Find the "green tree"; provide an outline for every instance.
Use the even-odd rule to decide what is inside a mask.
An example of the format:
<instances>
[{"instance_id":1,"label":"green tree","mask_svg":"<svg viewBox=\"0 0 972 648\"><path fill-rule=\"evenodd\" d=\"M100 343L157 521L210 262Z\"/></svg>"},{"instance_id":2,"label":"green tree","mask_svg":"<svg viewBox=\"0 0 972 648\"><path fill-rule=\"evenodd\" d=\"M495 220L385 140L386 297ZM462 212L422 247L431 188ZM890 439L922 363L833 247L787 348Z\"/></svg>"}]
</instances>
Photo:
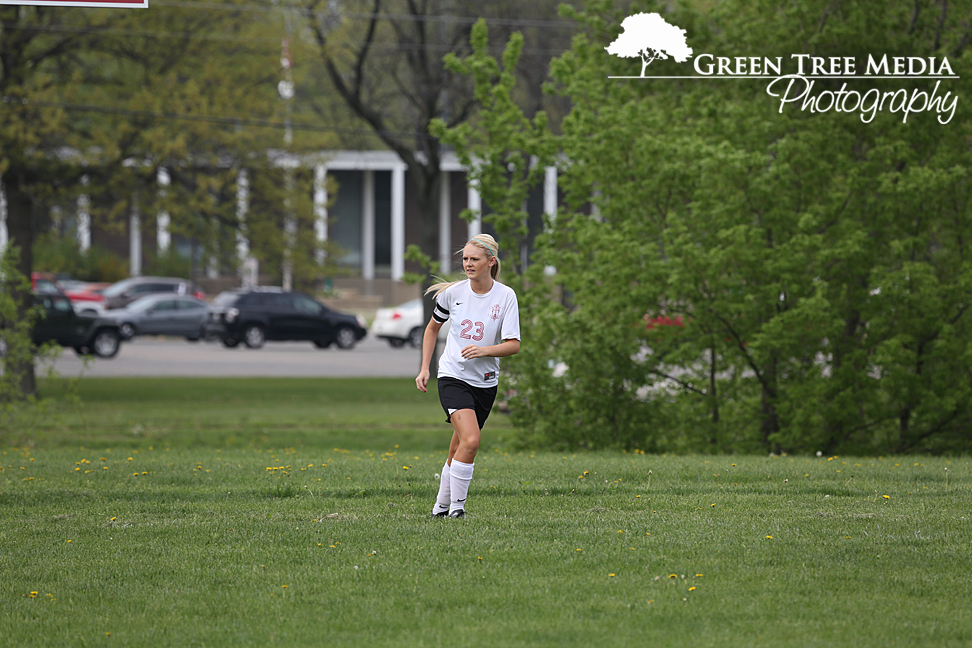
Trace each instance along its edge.
<instances>
[{"instance_id":1,"label":"green tree","mask_svg":"<svg viewBox=\"0 0 972 648\"><path fill-rule=\"evenodd\" d=\"M423 290L433 282L437 266L430 261L438 256L439 202L443 157L445 153L437 132L430 133L429 126L433 119L450 128L475 117L476 102L469 80L443 61L446 54L467 54L470 31L477 15L486 17L494 32L506 37L517 27L527 35L530 51L528 64L515 66L516 75L533 81L514 96L529 114L546 105L556 113L557 103L539 92L550 58L567 47L572 25L562 20L552 20L555 3L547 1L529 4L500 2L488 3L462 1L443 3L426 0L374 0L363 4L361 12L321 0L305 1L302 16L316 43L321 74L349 111L375 136L366 143L394 151L407 166L406 190L417 210L416 244L410 245L406 259L417 263L422 273L409 273L410 278L421 277ZM322 117L332 114L333 105L320 106L319 99L309 106ZM425 320L431 319L432 298L425 296ZM433 356L432 371L436 370L438 356ZM516 250L513 246L504 243L502 250ZM503 258L508 267L514 257Z\"/></svg>"},{"instance_id":2,"label":"green tree","mask_svg":"<svg viewBox=\"0 0 972 648\"><path fill-rule=\"evenodd\" d=\"M972 216L969 200L970 125L960 112L944 127L930 114L877 113L869 124L856 113L781 110L758 80L622 82L631 63L605 54L624 16L606 2L592 2L574 16L585 27L571 50L553 64L553 83L574 105L563 122L561 182L568 203L540 239L521 303L529 315L523 351L509 364L516 396L509 405L528 442L550 445L685 450L894 452L967 449L972 422L969 342L970 261L965 240ZM722 56L853 56L864 62L868 53L947 58L959 69L970 61L968 12L951 5L932 12L920 3L879 13L865 2L805 2L781 10L773 3L723 3L709 10L654 8L687 32L692 49ZM477 156L495 166L511 147L484 128L452 131ZM506 140L541 158L550 143L527 136ZM929 90L923 80L898 80L888 89ZM672 61L657 61L659 76L687 74ZM816 90L838 91L841 81L821 80ZM660 326L659 316L681 317L682 326ZM553 280L540 276L543 265L558 268ZM949 86L961 97L968 80ZM489 54L477 48L480 66Z\"/></svg>"},{"instance_id":3,"label":"green tree","mask_svg":"<svg viewBox=\"0 0 972 648\"><path fill-rule=\"evenodd\" d=\"M7 201L7 222L11 243L21 250L18 271L28 276L33 267L32 252L39 225L53 206L71 214L79 194L89 195L91 216L102 226L122 228L133 209L143 215L143 227L153 227L155 215L164 209L171 216L171 231L223 252L231 264L233 229L240 225L234 202L240 169L249 169L252 177L279 171L269 149L282 148L286 106L279 98L281 20L277 26L242 1L218 5L162 4L146 11L0 6L0 177ZM312 150L326 142L326 136L310 133L290 151ZM32 367L25 367L22 383L26 395L36 390ZM29 292L13 295L24 318L30 306ZM157 181L160 169L166 169L172 183L162 191ZM254 214L252 219L275 218L277 214Z\"/></svg>"},{"instance_id":4,"label":"green tree","mask_svg":"<svg viewBox=\"0 0 972 648\"><path fill-rule=\"evenodd\" d=\"M0 255L0 356L2 356L3 370L0 374L0 429L6 428L9 420L30 396L26 391L23 382L27 367L33 367L35 350L32 340L31 331L38 314L32 304L24 315L19 301L20 295L30 294L30 279L18 271L19 249L9 245Z\"/></svg>"}]
</instances>

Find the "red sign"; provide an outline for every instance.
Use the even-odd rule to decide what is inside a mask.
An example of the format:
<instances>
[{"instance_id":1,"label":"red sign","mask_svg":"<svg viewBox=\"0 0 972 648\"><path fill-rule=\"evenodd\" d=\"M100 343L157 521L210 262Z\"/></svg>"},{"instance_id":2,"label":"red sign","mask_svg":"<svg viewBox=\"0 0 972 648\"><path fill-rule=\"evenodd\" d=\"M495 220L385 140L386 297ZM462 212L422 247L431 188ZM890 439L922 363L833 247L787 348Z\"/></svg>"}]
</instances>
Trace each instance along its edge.
<instances>
[{"instance_id":1,"label":"red sign","mask_svg":"<svg viewBox=\"0 0 972 648\"><path fill-rule=\"evenodd\" d=\"M83 7L131 8L148 8L148 0L0 0L0 5L21 5L44 6Z\"/></svg>"}]
</instances>

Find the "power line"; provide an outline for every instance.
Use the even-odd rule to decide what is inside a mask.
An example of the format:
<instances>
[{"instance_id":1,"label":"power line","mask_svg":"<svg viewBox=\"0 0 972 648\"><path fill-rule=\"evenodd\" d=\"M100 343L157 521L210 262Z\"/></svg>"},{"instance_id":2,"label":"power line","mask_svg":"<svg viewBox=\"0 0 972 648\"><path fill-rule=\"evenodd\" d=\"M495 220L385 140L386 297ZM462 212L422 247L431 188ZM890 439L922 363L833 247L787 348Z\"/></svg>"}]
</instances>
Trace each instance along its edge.
<instances>
[{"instance_id":1,"label":"power line","mask_svg":"<svg viewBox=\"0 0 972 648\"><path fill-rule=\"evenodd\" d=\"M36 101L4 96L0 99L0 103L11 105L21 105L48 108L58 108L70 111L87 112L141 118L175 120L209 123L235 127L242 126L264 127L278 129L287 129L355 135L384 135L431 140L436 139L428 134L416 132L346 128L305 123L289 123L260 119L173 113L68 103L62 102Z\"/></svg>"},{"instance_id":2,"label":"power line","mask_svg":"<svg viewBox=\"0 0 972 648\"><path fill-rule=\"evenodd\" d=\"M102 35L139 37L161 39L216 41L231 42L251 42L272 44L275 49L279 47L280 38L259 36L248 37L219 34L202 34L187 32L170 32L113 28L95 29L88 27L60 25L40 25L0 22L0 26L6 29L56 33L88 33ZM452 47L442 44L432 44L371 42L369 46L376 50L399 51L405 50L416 51L438 51L445 52L456 51ZM562 54L564 49L523 48L520 52L524 55L538 55L549 56ZM334 41L333 45L346 46L361 46L367 44L363 41ZM496 45L488 48L490 51L500 53L504 50L504 46Z\"/></svg>"},{"instance_id":3,"label":"power line","mask_svg":"<svg viewBox=\"0 0 972 648\"><path fill-rule=\"evenodd\" d=\"M201 34L189 32L173 32L112 28L95 28L79 26L57 25L39 25L16 23L0 22L0 26L5 29L42 32L61 33L87 33L100 35L128 36L165 39L231 41L249 41L273 43L279 48L280 37L246 37L221 34Z\"/></svg>"},{"instance_id":4,"label":"power line","mask_svg":"<svg viewBox=\"0 0 972 648\"><path fill-rule=\"evenodd\" d=\"M271 5L251 5L208 2L188 2L184 0L151 0L153 6L164 6L197 10L253 11L267 13L283 9L307 11L307 7L301 3L285 2L275 3ZM425 22L453 24L473 24L478 21L479 17L378 13L378 17L406 22ZM578 29L577 23L563 20L520 18L485 18L486 22L493 25L550 27ZM339 11L339 15L352 18L371 19L377 15L373 12L361 12Z\"/></svg>"}]
</instances>

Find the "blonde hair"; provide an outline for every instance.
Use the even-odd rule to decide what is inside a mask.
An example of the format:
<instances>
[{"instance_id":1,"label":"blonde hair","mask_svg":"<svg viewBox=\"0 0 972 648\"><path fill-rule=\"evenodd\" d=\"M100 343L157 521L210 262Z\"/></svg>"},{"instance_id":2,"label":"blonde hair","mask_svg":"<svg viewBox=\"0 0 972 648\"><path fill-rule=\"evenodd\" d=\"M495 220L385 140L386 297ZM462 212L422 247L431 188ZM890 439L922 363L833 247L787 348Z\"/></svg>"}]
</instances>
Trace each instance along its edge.
<instances>
[{"instance_id":1,"label":"blonde hair","mask_svg":"<svg viewBox=\"0 0 972 648\"><path fill-rule=\"evenodd\" d=\"M495 263L490 268L490 273L493 280L497 280L500 273L500 260L498 256L499 246L495 239L488 234L478 234L467 241L466 245L472 244L486 252L488 258L495 258ZM426 296L430 294L434 297L438 296L441 292L460 282L458 281L441 281L428 287L425 292Z\"/></svg>"}]
</instances>

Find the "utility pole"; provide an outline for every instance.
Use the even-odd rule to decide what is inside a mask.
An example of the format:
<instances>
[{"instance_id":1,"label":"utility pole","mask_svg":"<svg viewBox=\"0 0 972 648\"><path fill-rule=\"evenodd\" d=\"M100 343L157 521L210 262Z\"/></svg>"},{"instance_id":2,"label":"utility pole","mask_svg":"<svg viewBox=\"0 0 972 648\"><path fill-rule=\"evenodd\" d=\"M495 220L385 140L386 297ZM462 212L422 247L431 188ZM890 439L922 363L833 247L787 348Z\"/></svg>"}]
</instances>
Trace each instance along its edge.
<instances>
[{"instance_id":1,"label":"utility pole","mask_svg":"<svg viewBox=\"0 0 972 648\"><path fill-rule=\"evenodd\" d=\"M293 289L293 252L296 245L297 229L297 220L294 211L292 196L294 189L294 166L296 162L291 154L293 135L291 122L292 112L292 104L295 93L292 68L293 62L290 46L293 33L292 13L286 6L284 10L285 28L285 35L282 41L281 60L282 77L278 85L278 93L284 102L285 112L284 146L286 153L284 164L284 188L286 193L284 203L284 242L282 268L282 287L286 292Z\"/></svg>"}]
</instances>

